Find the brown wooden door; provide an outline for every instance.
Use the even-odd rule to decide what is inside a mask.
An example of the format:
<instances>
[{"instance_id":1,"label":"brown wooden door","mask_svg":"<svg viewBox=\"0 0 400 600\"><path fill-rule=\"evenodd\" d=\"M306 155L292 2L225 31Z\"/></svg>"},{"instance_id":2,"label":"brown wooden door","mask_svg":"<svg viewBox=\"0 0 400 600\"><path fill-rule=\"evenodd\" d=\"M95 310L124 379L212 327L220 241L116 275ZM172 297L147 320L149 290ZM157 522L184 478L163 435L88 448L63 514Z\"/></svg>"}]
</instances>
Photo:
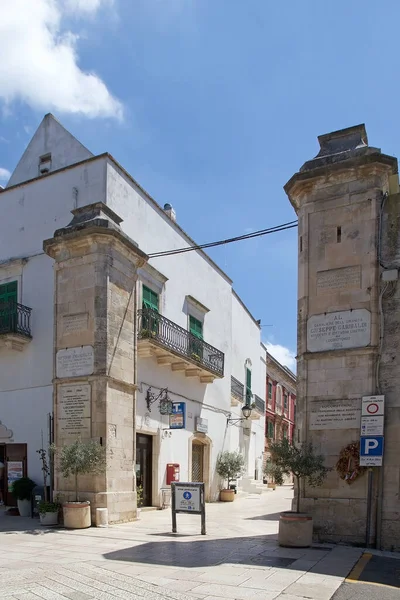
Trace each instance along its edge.
<instances>
[{"instance_id":1,"label":"brown wooden door","mask_svg":"<svg viewBox=\"0 0 400 600\"><path fill-rule=\"evenodd\" d=\"M200 443L193 442L192 447L192 482L204 482L204 445Z\"/></svg>"},{"instance_id":2,"label":"brown wooden door","mask_svg":"<svg viewBox=\"0 0 400 600\"><path fill-rule=\"evenodd\" d=\"M143 506L152 506L152 452L153 440L152 436L141 434L137 434L136 443L136 468L137 486L142 486L143 502Z\"/></svg>"},{"instance_id":3,"label":"brown wooden door","mask_svg":"<svg viewBox=\"0 0 400 600\"><path fill-rule=\"evenodd\" d=\"M17 468L19 467L19 463L21 463L21 470L22 476L27 476L27 444L7 444L5 447L5 460L3 461L5 465L4 487L3 494L6 505L11 506L16 506L17 502L13 497L9 490L9 485Z\"/></svg>"}]
</instances>

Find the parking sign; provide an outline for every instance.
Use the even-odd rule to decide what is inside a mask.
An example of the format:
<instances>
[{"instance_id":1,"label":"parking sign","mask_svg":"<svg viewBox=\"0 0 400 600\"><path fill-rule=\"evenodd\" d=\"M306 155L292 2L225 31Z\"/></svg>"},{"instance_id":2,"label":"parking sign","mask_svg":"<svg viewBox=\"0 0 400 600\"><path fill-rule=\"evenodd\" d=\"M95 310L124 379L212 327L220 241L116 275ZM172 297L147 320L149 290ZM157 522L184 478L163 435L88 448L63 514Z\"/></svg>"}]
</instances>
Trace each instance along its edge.
<instances>
[{"instance_id":1,"label":"parking sign","mask_svg":"<svg viewBox=\"0 0 400 600\"><path fill-rule=\"evenodd\" d=\"M383 453L384 447L384 436L366 436L360 438L360 466L382 466Z\"/></svg>"}]
</instances>

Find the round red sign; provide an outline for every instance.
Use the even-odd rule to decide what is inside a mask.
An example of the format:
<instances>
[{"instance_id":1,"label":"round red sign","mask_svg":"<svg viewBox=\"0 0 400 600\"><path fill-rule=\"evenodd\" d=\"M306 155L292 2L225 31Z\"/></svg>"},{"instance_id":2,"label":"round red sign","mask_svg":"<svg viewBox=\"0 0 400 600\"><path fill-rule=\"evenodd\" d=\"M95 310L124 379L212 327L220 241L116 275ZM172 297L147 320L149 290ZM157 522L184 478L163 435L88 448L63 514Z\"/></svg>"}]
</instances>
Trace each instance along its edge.
<instances>
[{"instance_id":1,"label":"round red sign","mask_svg":"<svg viewBox=\"0 0 400 600\"><path fill-rule=\"evenodd\" d=\"M368 404L366 409L369 414L375 414L379 411L379 407L378 404L374 403Z\"/></svg>"}]
</instances>

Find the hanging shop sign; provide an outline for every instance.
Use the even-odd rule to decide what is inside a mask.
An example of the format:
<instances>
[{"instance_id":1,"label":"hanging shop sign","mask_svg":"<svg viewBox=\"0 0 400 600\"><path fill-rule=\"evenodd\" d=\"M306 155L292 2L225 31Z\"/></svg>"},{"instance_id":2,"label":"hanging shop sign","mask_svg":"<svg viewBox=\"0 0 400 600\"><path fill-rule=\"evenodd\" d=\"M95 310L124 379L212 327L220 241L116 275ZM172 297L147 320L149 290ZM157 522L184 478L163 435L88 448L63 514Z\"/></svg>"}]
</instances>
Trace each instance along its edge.
<instances>
[{"instance_id":1,"label":"hanging shop sign","mask_svg":"<svg viewBox=\"0 0 400 600\"><path fill-rule=\"evenodd\" d=\"M172 411L169 417L169 425L170 429L184 429L186 424L186 402L173 402L172 405Z\"/></svg>"}]
</instances>

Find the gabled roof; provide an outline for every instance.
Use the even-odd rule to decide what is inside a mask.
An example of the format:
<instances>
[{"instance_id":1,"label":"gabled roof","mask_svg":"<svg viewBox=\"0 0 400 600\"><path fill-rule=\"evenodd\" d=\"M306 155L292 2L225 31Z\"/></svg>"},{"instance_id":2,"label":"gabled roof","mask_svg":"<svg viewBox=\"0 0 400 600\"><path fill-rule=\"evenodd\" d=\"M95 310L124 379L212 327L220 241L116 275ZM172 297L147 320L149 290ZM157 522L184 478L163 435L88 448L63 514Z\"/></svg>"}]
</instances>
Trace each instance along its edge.
<instances>
[{"instance_id":1,"label":"gabled roof","mask_svg":"<svg viewBox=\"0 0 400 600\"><path fill-rule=\"evenodd\" d=\"M35 178L39 175L39 158L51 154L51 171L57 170L74 164L92 157L94 155L86 148L69 132L65 129L53 115L49 113L44 117L20 159L7 184L7 188Z\"/></svg>"}]
</instances>

